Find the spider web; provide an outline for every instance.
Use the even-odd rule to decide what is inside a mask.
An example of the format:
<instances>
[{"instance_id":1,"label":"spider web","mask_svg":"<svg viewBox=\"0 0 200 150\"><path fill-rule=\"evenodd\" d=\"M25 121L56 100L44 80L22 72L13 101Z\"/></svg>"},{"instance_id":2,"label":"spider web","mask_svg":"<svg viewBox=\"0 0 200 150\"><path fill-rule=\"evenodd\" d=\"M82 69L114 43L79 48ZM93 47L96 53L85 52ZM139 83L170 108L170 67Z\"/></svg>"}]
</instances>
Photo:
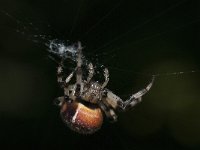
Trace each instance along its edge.
<instances>
[{"instance_id":1,"label":"spider web","mask_svg":"<svg viewBox=\"0 0 200 150\"><path fill-rule=\"evenodd\" d=\"M77 37L75 41L71 41L71 39L67 38L70 41L63 40L65 38L61 38L63 33L56 31L56 28L49 24L44 22L39 19L42 27L38 27L38 23L24 19L20 19L12 14L2 10L2 14L8 17L12 23L17 23L17 28L11 26L10 30L17 32L29 40L34 42L36 46L42 46L45 52L45 57L48 57L55 62L59 64L58 58L63 58L74 64L75 62L77 50L76 45L77 40L83 41L84 65L86 66L91 61L94 65L98 75L102 75L102 67L108 67L111 73L111 88L123 98L128 98L127 93L131 94L133 90L129 83L139 82L135 88L136 91L144 85L140 85L143 81L145 85L152 76L156 76L156 79L164 79L163 83L160 82L161 92L155 94L159 100L164 99L162 106L160 107L161 115L165 117L162 113L168 106L171 111L170 103L175 109L179 109L183 105L177 105L178 101L176 99L180 98L176 93L177 91L183 95L183 96L190 96L189 98L180 102L184 105L190 105L194 101L195 97L191 97L195 90L191 90L185 95L183 92L186 88L182 90L179 89L182 84L179 86L175 85L176 81L179 83L185 80L188 75L192 78L199 75L200 71L199 68L199 64L195 65L195 62L187 63L193 60L186 60L186 65L180 61L171 61L162 65L163 59L154 61L151 58L150 61L145 62L145 58L151 57L154 52L141 51L142 55L139 55L136 50L131 53L126 50L130 47L126 46L131 43L134 49L138 49L137 45L146 42L150 41L155 38L161 38L165 37L170 33L179 31L189 27L191 28L199 22L199 17L189 19L174 26L170 26L156 30L152 33L144 34L143 31L145 32L151 30L146 26L150 25L155 26L160 23L159 20L165 15L169 14L179 7L184 7L188 2L187 0L179 1L160 11L153 16L142 21L134 26L130 25L125 29L119 33L113 34L113 38L107 38L102 42L100 42L99 38L102 34L96 35L96 31L100 29L103 24L113 17L113 14L117 13L119 9L124 5L123 0L113 4L106 13L99 17L97 21L92 24L90 28L83 33L75 31L79 28L79 20L81 17L81 9L83 9L83 0L77 8L77 13L72 24L74 25L69 29L71 37ZM133 147L129 147L130 143L122 139L118 133L114 133L114 137L120 138L121 143L130 149ZM88 45L85 39L89 40L97 37L95 44L91 46ZM107 135L106 140L111 140L111 135L103 134L102 138ZM74 68L72 64L68 66L66 66L69 70ZM169 89L173 87L177 88L176 92ZM126 124L126 128L132 128L132 125ZM135 63L128 62L128 60L133 60ZM154 57L161 57L160 53ZM191 86L186 80L186 85ZM165 95L164 91L170 91ZM102 143L102 139L100 139L98 143ZM137 56L140 56L140 59L136 59ZM171 97L173 95L177 96L175 98ZM129 123L131 117L127 119ZM78 33L78 37L74 35ZM145 129L149 127L145 125ZM168 55L171 56L173 52ZM156 97L152 95L153 99ZM138 81L135 81L135 77ZM187 113L186 115L183 117L187 117ZM147 100L148 105L150 105ZM151 61L155 62L151 63Z\"/></svg>"},{"instance_id":2,"label":"spider web","mask_svg":"<svg viewBox=\"0 0 200 150\"><path fill-rule=\"evenodd\" d=\"M184 68L181 65L175 68L167 68L167 70L162 70L156 69L156 65L149 66L144 63L140 63L143 65L143 70L137 65L127 62L125 66L122 66L122 62L120 57L122 53L122 49L126 49L127 46L130 42L133 47L152 40L152 39L166 36L166 35L183 29L199 23L200 19L196 18L189 19L180 24L162 29L162 28L152 34L145 34L141 32L144 28L148 28L148 25L159 23L158 21L164 16L172 12L176 9L185 5L189 1L185 0L175 2L171 5L160 11L149 18L139 22L139 23L132 27L132 26L120 33L109 39L102 44L96 47L91 47L91 49L88 53L87 46L84 42L83 45L84 49L83 62L84 60L85 76L86 74L86 67L90 61L95 66L96 76L98 76L97 80L103 80L103 75L102 71L105 66L111 71L111 74L118 74L120 73L123 78L130 78L130 75L134 76L134 78L141 80L148 81L152 76L157 77L165 77L176 76L176 77L184 75L189 74L199 73L200 71L197 66L192 65ZM11 28L15 31L23 35L29 40L33 41L37 46L44 46L47 51L47 56L52 60L58 64L60 58L67 60L67 64L66 65L68 70L73 70L75 65L77 51L77 47L76 45L77 41L73 42L69 40L64 40L64 36L51 25L48 22L42 21L33 22L26 18L22 20L3 10L1 10L1 13L8 17L12 22L16 23L17 28ZM124 5L123 1L118 1L110 6L104 14L84 32L76 38L81 41L85 38L89 38L91 36L109 19ZM83 9L84 5L83 1L80 1L79 5L76 10L74 20L71 27L69 31L71 37L76 33L76 29L80 26L77 25L81 16L81 9ZM140 32L138 32L145 35L137 38L132 34L139 30ZM124 51L125 57L128 57L128 52ZM133 35L133 40L129 37ZM124 42L123 38L128 39ZM147 51L143 52L148 55ZM135 63L138 63L138 58ZM153 55L149 55L150 58ZM131 59L130 57L126 59Z\"/></svg>"},{"instance_id":3,"label":"spider web","mask_svg":"<svg viewBox=\"0 0 200 150\"><path fill-rule=\"evenodd\" d=\"M149 77L153 76L157 77L168 76L177 76L194 73L199 73L200 71L199 69L192 69L172 71L168 72L169 71L163 72L142 72L127 68L110 65L109 66L109 62L116 58L120 59L117 53L120 52L123 47L126 47L126 42L124 45L123 43L116 47L115 44L123 38L126 38L127 35L130 35L137 30L143 29L146 25L150 24L165 15L169 13L178 7L180 7L184 4L188 2L188 0L183 0L177 2L174 4L161 11L152 17L145 20L141 23L128 29L124 32L107 41L101 45L94 49L89 53L85 52L83 59L86 66L90 61L93 62L96 68L100 68L96 71L99 73L101 68L106 66L111 70L118 72L132 73L139 76L144 76ZM41 29L34 22L30 21L21 20L9 13L1 9L1 13L8 17L12 21L16 23L18 27L17 29L13 28L10 29L21 34L28 39L39 45L47 46L46 47L49 54L46 55L50 58L57 63L59 62L53 57L55 56L69 60L75 62L77 50L76 46L76 42L72 43L68 41L62 39L56 38L56 35L63 35L48 23L43 21L39 22L49 30L54 32L52 35L47 34ZM150 40L157 37L164 36L168 33L183 29L194 24L199 22L200 18L189 20L189 21L183 24L160 31L151 35L146 36L138 39L132 42L132 45L146 41ZM92 32L96 30L110 17L123 5L123 1L117 1L111 8L95 23L77 39L82 39L90 36ZM72 26L70 30L70 37L74 32L77 27L76 25L80 17L80 12L83 6L83 1L80 1ZM112 50L107 51L103 51L109 48ZM50 55L53 54L54 56Z\"/></svg>"}]
</instances>

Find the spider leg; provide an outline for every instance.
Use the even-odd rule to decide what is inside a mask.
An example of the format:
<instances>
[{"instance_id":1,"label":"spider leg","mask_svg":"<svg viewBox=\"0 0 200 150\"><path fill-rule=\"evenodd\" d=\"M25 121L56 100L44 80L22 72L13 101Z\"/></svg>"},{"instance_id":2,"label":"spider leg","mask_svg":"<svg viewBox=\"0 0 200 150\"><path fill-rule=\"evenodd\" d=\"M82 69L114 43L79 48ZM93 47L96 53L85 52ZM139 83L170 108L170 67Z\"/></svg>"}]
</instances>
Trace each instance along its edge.
<instances>
[{"instance_id":1,"label":"spider leg","mask_svg":"<svg viewBox=\"0 0 200 150\"><path fill-rule=\"evenodd\" d=\"M60 105L61 107L64 101L64 96L60 97L55 98L55 100L53 102L55 105L60 107Z\"/></svg>"},{"instance_id":2,"label":"spider leg","mask_svg":"<svg viewBox=\"0 0 200 150\"><path fill-rule=\"evenodd\" d=\"M68 86L64 88L64 96L58 97L54 100L54 104L57 106L62 106L63 102L71 102L73 98L74 99L73 95L74 96L73 94L72 94L74 90L74 86L72 85L68 85Z\"/></svg>"},{"instance_id":3,"label":"spider leg","mask_svg":"<svg viewBox=\"0 0 200 150\"><path fill-rule=\"evenodd\" d=\"M107 107L102 101L98 101L100 102L98 103L100 108L102 109L100 110L103 110L106 116L109 120L111 122L116 122L117 120L117 116L112 108Z\"/></svg>"},{"instance_id":4,"label":"spider leg","mask_svg":"<svg viewBox=\"0 0 200 150\"><path fill-rule=\"evenodd\" d=\"M68 89L68 84L72 78L74 74L74 73L76 70L75 68L75 71L71 72L68 76L68 78L67 76L64 82L63 77L64 79L63 75L62 60L57 69L57 80L59 84L61 87L62 89L63 87L65 92L66 90L64 89Z\"/></svg>"},{"instance_id":5,"label":"spider leg","mask_svg":"<svg viewBox=\"0 0 200 150\"><path fill-rule=\"evenodd\" d=\"M74 74L74 70L73 72L71 72L65 80L65 84L68 84L72 78Z\"/></svg>"},{"instance_id":6,"label":"spider leg","mask_svg":"<svg viewBox=\"0 0 200 150\"><path fill-rule=\"evenodd\" d=\"M112 92L107 89L105 89L103 95L102 100L106 105L110 106L115 109L118 109L124 111L130 108L135 106L137 103L141 102L142 98L142 96L148 92L152 86L154 81L154 77L153 77L151 82L143 89L136 93L131 96L128 100L124 101L119 97Z\"/></svg>"},{"instance_id":7,"label":"spider leg","mask_svg":"<svg viewBox=\"0 0 200 150\"><path fill-rule=\"evenodd\" d=\"M105 80L101 87L103 90L105 88L109 81L109 72L107 68L104 69L104 74Z\"/></svg>"},{"instance_id":8,"label":"spider leg","mask_svg":"<svg viewBox=\"0 0 200 150\"><path fill-rule=\"evenodd\" d=\"M65 80L65 81L64 83L63 74L63 64L62 60L59 64L58 68L57 69L57 81L62 88L66 86L72 78L74 74L75 71L71 72Z\"/></svg>"},{"instance_id":9,"label":"spider leg","mask_svg":"<svg viewBox=\"0 0 200 150\"><path fill-rule=\"evenodd\" d=\"M124 108L123 109L125 110L135 106L136 104L142 101L142 96L146 94L151 88L153 84L155 78L153 75L152 81L143 89L136 93L131 96L130 97L129 99L124 102Z\"/></svg>"},{"instance_id":10,"label":"spider leg","mask_svg":"<svg viewBox=\"0 0 200 150\"><path fill-rule=\"evenodd\" d=\"M60 64L59 62L59 65L57 69L57 82L59 83L60 87L62 87L63 89L64 85L63 74L63 65L62 60Z\"/></svg>"},{"instance_id":11,"label":"spider leg","mask_svg":"<svg viewBox=\"0 0 200 150\"><path fill-rule=\"evenodd\" d=\"M81 69L82 63L82 49L81 44L82 43L78 42L78 47L77 51L78 49L77 62L76 76L76 80L75 91L78 97L79 96L82 94L83 90L82 74L82 67Z\"/></svg>"},{"instance_id":12,"label":"spider leg","mask_svg":"<svg viewBox=\"0 0 200 150\"><path fill-rule=\"evenodd\" d=\"M87 82L88 84L91 80L94 74L94 68L92 63L90 63L89 62L88 67L89 74L87 78Z\"/></svg>"}]
</instances>

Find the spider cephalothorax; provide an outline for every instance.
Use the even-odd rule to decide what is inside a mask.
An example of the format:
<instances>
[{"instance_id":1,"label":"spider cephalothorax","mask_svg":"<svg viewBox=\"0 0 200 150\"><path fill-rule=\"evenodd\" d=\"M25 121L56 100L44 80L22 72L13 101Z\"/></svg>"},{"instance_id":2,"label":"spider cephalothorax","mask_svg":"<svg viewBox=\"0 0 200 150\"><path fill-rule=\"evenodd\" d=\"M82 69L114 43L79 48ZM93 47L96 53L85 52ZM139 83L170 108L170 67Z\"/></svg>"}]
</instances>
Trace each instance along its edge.
<instances>
[{"instance_id":1,"label":"spider cephalothorax","mask_svg":"<svg viewBox=\"0 0 200 150\"><path fill-rule=\"evenodd\" d=\"M64 90L64 96L56 98L56 104L61 107L61 112L60 110L61 117L66 124L73 130L85 134L89 134L93 133L98 130L101 126L103 122L103 113L112 121L116 121L117 117L114 110L119 110L124 111L129 108L134 107L137 103L141 101L142 96L148 92L153 84L154 78L152 80L145 88L134 94L127 100L124 101L107 88L105 88L109 80L109 72L107 68L104 69L104 75L105 79L104 83L100 83L96 81L91 81L95 71L92 63L89 63L88 68L88 75L87 79L83 80L82 59L82 49L81 44L82 43L78 42L77 55L77 65L75 69L68 77L64 79L63 77L62 60L58 67L57 72L57 80L60 85ZM76 81L74 84L70 84L71 79L76 74Z\"/></svg>"}]
</instances>

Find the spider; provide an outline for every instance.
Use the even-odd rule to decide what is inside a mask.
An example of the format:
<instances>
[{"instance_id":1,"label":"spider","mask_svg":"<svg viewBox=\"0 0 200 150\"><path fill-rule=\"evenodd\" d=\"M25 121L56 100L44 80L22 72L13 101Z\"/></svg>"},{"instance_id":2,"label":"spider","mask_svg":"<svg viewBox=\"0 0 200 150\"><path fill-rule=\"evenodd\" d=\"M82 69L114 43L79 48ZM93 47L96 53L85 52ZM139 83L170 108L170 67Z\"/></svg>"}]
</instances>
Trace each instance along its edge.
<instances>
[{"instance_id":1,"label":"spider","mask_svg":"<svg viewBox=\"0 0 200 150\"><path fill-rule=\"evenodd\" d=\"M148 92L153 84L154 78L153 76L152 80L145 88L134 94L128 99L124 101L118 96L114 94L111 90L107 89L106 86L109 80L109 72L107 68L104 69L104 76L105 80L102 84L97 81L93 81L92 78L95 72L92 62L87 65L88 71L88 75L87 79L83 80L83 71L82 66L83 62L82 57L82 47L80 42L78 42L76 61L77 65L73 72L72 72L64 79L63 72L63 64L62 59L57 69L57 81L62 89L64 90L64 96L59 97L55 99L55 104L60 107L60 113L62 120L66 123L68 127L75 131L79 133L86 134L91 134L95 132L100 129L103 122L103 112L108 119L113 122L117 121L117 116L114 111L125 111L133 107L138 103L141 102L142 96ZM76 80L74 84L70 84L70 82L74 75Z\"/></svg>"}]
</instances>

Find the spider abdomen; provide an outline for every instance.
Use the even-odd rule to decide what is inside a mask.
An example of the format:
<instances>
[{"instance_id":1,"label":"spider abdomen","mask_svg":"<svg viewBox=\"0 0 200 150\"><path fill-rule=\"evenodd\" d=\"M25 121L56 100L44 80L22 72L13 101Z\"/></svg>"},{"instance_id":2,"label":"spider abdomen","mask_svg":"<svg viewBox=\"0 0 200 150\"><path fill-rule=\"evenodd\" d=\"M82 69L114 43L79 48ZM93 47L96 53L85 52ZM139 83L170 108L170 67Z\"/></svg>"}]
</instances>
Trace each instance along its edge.
<instances>
[{"instance_id":1,"label":"spider abdomen","mask_svg":"<svg viewBox=\"0 0 200 150\"><path fill-rule=\"evenodd\" d=\"M87 106L83 104L78 102L75 102L69 103L66 102L62 105L60 113L63 121L73 130L79 133L86 134L91 134L95 132L99 129L100 129L103 122L103 115L101 109L97 107L94 106L96 105L87 105Z\"/></svg>"}]
</instances>

